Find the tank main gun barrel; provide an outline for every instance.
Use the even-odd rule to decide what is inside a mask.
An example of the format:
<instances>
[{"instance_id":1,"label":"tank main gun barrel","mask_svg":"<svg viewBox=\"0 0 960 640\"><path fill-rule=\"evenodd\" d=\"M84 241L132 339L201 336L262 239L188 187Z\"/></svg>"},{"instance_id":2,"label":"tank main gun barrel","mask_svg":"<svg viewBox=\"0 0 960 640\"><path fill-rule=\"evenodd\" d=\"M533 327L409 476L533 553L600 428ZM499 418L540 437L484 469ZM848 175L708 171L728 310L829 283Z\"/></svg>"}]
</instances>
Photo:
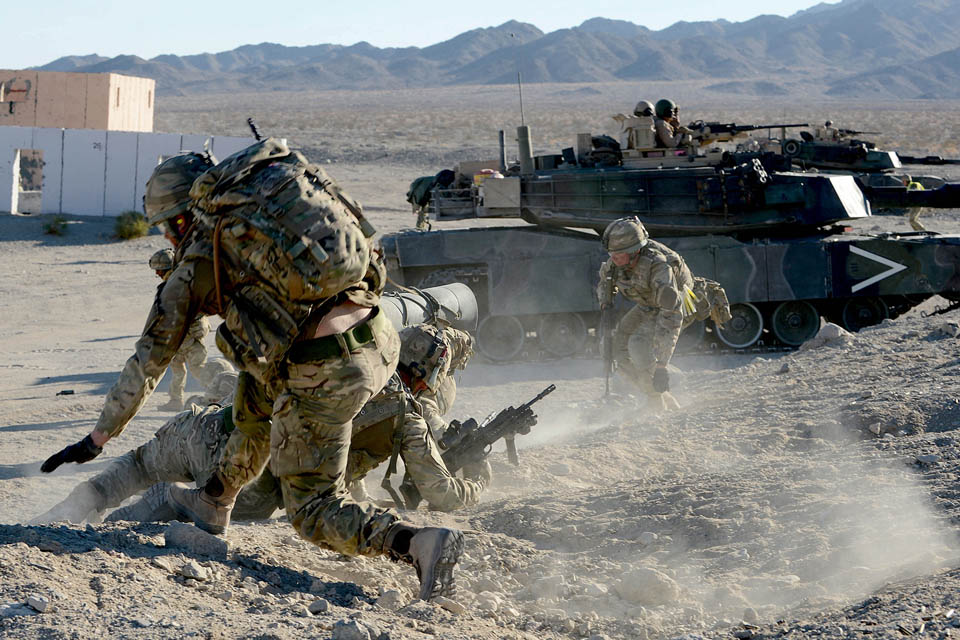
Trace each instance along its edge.
<instances>
[{"instance_id":1,"label":"tank main gun barrel","mask_svg":"<svg viewBox=\"0 0 960 640\"><path fill-rule=\"evenodd\" d=\"M944 158L938 155L930 155L921 157L917 156L907 156L897 153L902 164L937 166L948 165L960 165L960 159Z\"/></svg>"}]
</instances>

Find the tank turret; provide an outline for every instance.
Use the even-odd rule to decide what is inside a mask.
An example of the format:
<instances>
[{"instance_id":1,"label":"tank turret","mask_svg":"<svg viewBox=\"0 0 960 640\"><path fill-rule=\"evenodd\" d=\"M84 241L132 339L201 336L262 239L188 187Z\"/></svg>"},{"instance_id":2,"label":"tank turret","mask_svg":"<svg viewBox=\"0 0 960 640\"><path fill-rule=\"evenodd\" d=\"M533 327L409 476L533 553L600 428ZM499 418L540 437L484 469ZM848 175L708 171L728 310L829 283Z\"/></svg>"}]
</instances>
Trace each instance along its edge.
<instances>
[{"instance_id":1,"label":"tank turret","mask_svg":"<svg viewBox=\"0 0 960 640\"><path fill-rule=\"evenodd\" d=\"M476 295L479 319L477 349L493 361L570 357L596 349L600 309L595 294L599 268L606 257L598 237L609 222L626 215L638 215L652 236L681 253L695 274L721 282L732 304L733 319L721 327L699 322L681 336L682 348L773 349L794 348L815 335L824 318L853 331L901 313L934 294L960 300L960 237L921 233L868 235L851 232L843 223L871 216L870 203L853 174L793 171L790 160L779 151L781 138L725 149L720 145L753 130L789 125L693 124L689 144L679 150L636 146L645 135L626 134L627 148L608 136L577 135L576 144L555 154L533 155L530 129L520 132L522 162L507 168L500 160L460 163L451 185L432 189L429 207L435 221L471 218L513 218L513 225L390 234L382 239L390 277L401 284L428 287L455 281L468 285ZM639 117L628 120L638 127L646 126Z\"/></svg>"}]
</instances>

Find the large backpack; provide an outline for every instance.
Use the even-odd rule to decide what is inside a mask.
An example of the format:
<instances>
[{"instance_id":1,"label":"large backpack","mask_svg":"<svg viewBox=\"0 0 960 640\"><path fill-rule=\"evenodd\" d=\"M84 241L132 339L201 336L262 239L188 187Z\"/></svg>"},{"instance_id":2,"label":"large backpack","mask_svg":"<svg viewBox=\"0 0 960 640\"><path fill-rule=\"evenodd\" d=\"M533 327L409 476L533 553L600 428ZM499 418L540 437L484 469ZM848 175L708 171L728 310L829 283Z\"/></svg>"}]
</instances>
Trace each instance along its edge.
<instances>
[{"instance_id":1,"label":"large backpack","mask_svg":"<svg viewBox=\"0 0 960 640\"><path fill-rule=\"evenodd\" d=\"M371 237L375 231L363 217L359 206L338 188L322 169L276 139L267 138L227 158L197 179L190 190L200 223L212 230L214 269L219 310L224 319L217 333L217 344L224 356L264 383L274 376L277 364L291 346L314 307L364 279L371 264Z\"/></svg>"},{"instance_id":2,"label":"large backpack","mask_svg":"<svg viewBox=\"0 0 960 640\"><path fill-rule=\"evenodd\" d=\"M253 275L284 303L309 304L322 301L363 280L371 259L371 244L368 240L375 231L363 217L359 205L340 190L319 166L308 162L299 152L293 152L280 140L267 138L227 158L196 180L190 192L196 207L202 211L201 221L214 229L214 244L235 272L231 274L234 281Z\"/></svg>"}]
</instances>

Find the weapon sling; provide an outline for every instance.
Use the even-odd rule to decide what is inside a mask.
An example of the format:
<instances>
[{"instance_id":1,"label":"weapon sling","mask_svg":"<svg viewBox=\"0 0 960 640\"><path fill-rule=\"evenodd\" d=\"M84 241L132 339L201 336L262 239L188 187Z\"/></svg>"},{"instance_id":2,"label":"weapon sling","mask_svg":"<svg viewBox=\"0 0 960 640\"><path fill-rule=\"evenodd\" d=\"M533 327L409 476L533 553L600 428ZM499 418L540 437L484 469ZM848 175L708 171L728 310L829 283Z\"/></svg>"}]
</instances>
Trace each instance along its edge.
<instances>
[{"instance_id":1,"label":"weapon sling","mask_svg":"<svg viewBox=\"0 0 960 640\"><path fill-rule=\"evenodd\" d=\"M401 450L402 442L402 431L405 421L407 400L406 393L401 393L399 409L395 421L393 433L393 449L387 470L381 483L381 488L387 491L399 509L406 509L406 504L398 493L393 487L390 481L390 477L397 472L397 461Z\"/></svg>"}]
</instances>

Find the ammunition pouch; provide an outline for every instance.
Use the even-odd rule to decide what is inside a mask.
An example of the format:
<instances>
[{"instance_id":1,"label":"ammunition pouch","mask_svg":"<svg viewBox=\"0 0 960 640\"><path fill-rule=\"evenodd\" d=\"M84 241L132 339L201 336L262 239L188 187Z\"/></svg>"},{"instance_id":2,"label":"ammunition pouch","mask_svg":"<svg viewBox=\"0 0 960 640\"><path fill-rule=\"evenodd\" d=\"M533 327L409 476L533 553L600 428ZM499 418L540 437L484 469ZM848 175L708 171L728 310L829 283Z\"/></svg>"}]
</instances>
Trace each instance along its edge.
<instances>
[{"instance_id":1,"label":"ammunition pouch","mask_svg":"<svg viewBox=\"0 0 960 640\"><path fill-rule=\"evenodd\" d=\"M216 344L225 357L242 370L247 371L261 382L265 383L274 376L277 363L281 362L299 332L299 322L263 289L255 286L246 286L231 294L231 301L224 315L224 321L217 330Z\"/></svg>"}]
</instances>

